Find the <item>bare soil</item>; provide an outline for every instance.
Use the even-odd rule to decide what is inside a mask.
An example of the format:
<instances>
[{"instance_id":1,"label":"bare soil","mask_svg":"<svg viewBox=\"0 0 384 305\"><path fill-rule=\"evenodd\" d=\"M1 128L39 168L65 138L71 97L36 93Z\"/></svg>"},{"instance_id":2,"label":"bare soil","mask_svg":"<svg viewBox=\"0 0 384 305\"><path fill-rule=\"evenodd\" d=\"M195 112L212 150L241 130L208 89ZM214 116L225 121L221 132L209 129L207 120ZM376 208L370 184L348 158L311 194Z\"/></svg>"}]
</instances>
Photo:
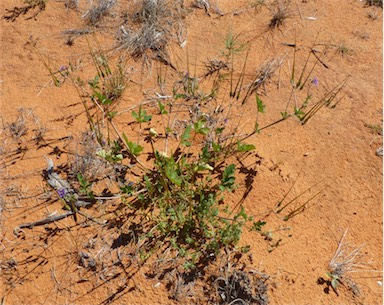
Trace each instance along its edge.
<instances>
[{"instance_id":1,"label":"bare soil","mask_svg":"<svg viewBox=\"0 0 384 305\"><path fill-rule=\"evenodd\" d=\"M328 48L323 64L318 64L311 76L313 95L318 97L347 79L335 108L325 106L303 126L295 117L275 125L248 139L247 143L256 145L257 154L244 160L244 167L253 173L249 193L242 203L248 214L266 222L262 235L244 230L239 246L250 245L250 251L232 266L250 274L257 272L267 275L269 304L382 304L382 250L383 240L382 187L383 161L377 150L382 147L383 79L383 9L357 0L340 1L326 0L289 1L286 18L277 28L270 25L277 6L270 0L255 8L250 6L264 1L213 1L207 10L194 7L187 1L185 19L186 43L181 47L176 40L169 45L169 59L177 71L155 60L150 67L144 67L141 60L133 60L126 52L127 68L132 70L130 82L117 108L121 115L116 118L117 126L128 134L134 134L129 109L145 99L156 87L157 72L165 73L170 83L190 70L199 75L204 71L204 62L219 57L228 31L239 35L240 39L250 45L246 74L249 78L266 59L281 58L282 66L259 93L266 106L266 113L259 119L263 127L279 118L290 97L293 44L298 48L296 62L297 74L304 65L309 50ZM86 28L81 17L89 4L81 0L77 9L65 5L76 1L58 1L50 0L40 13L37 7L12 21L1 18L0 91L1 126L0 137L0 290L3 304L222 304L209 279L211 275L219 276L226 259L225 255L205 268L194 285L183 283L180 295L175 294L175 284L179 279L176 270L164 272L155 260L141 266L127 256L135 250L129 245L112 248L126 225L116 210L119 202L105 203L94 213L114 213L115 223L107 228L81 218L76 224L72 217L50 224L14 232L16 226L44 218L53 213L64 213L57 195L47 184L42 174L50 157L64 173L66 164L73 162L75 153L81 150L80 142L88 128L87 119L79 95L69 77L58 76L63 83L55 87L47 67L57 71L71 62L77 74L88 80L96 75L90 55L91 48L100 48L114 60L118 59L114 48L117 20L121 15L106 16L101 24L90 28L94 33L79 36L70 41L63 31ZM347 229L346 239L352 247L362 246L359 259L362 267L334 291L325 281L329 263L335 253L340 239ZM254 127L247 125L256 108L253 97L232 119L241 120L241 132L247 132ZM8 10L25 5L23 1L3 0L0 4L0 16L6 15ZM240 200L246 188L244 181L246 175L239 173L239 189L227 199L234 203ZM286 202L298 197L283 213L276 213L276 206L284 197ZM306 209L286 221L282 218L303 203ZM120 0L116 11L133 2ZM102 182L97 186L101 189L110 186ZM244 52L238 60L240 67L244 58Z\"/></svg>"}]
</instances>

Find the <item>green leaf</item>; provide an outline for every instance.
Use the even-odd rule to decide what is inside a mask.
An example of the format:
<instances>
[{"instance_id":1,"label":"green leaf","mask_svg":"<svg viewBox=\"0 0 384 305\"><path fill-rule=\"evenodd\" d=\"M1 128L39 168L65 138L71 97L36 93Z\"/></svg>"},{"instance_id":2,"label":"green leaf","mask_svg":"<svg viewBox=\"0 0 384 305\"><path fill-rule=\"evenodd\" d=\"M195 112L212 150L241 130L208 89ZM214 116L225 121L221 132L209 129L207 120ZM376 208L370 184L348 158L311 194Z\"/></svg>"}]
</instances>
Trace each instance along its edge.
<instances>
[{"instance_id":1,"label":"green leaf","mask_svg":"<svg viewBox=\"0 0 384 305\"><path fill-rule=\"evenodd\" d=\"M112 119L116 116L118 112L116 111L112 111L107 113L107 117L110 119Z\"/></svg>"},{"instance_id":2,"label":"green leaf","mask_svg":"<svg viewBox=\"0 0 384 305\"><path fill-rule=\"evenodd\" d=\"M228 166L227 166L224 171L222 180L220 185L219 186L220 191L231 190L234 188L235 176L235 166L236 165L232 164Z\"/></svg>"},{"instance_id":3,"label":"green leaf","mask_svg":"<svg viewBox=\"0 0 384 305\"><path fill-rule=\"evenodd\" d=\"M178 93L174 95L174 99L177 100L182 98L186 98L187 96L184 94Z\"/></svg>"},{"instance_id":4,"label":"green leaf","mask_svg":"<svg viewBox=\"0 0 384 305\"><path fill-rule=\"evenodd\" d=\"M246 222L248 218L248 217L243 206L242 206L239 212L235 215L234 219L236 219L240 217L242 217Z\"/></svg>"},{"instance_id":5,"label":"green leaf","mask_svg":"<svg viewBox=\"0 0 384 305\"><path fill-rule=\"evenodd\" d=\"M334 289L336 289L338 286L339 285L339 281L337 277L333 277L331 281L331 284Z\"/></svg>"},{"instance_id":6,"label":"green leaf","mask_svg":"<svg viewBox=\"0 0 384 305\"><path fill-rule=\"evenodd\" d=\"M304 114L305 114L300 108L294 107L294 111L295 115L296 116L301 120Z\"/></svg>"},{"instance_id":7,"label":"green leaf","mask_svg":"<svg viewBox=\"0 0 384 305\"><path fill-rule=\"evenodd\" d=\"M247 246L242 246L240 249L241 253L245 254L249 252L251 247L249 246L251 245L245 245Z\"/></svg>"},{"instance_id":8,"label":"green leaf","mask_svg":"<svg viewBox=\"0 0 384 305\"><path fill-rule=\"evenodd\" d=\"M214 168L208 164L206 163L199 163L196 167L195 172L205 171L206 170L212 171Z\"/></svg>"},{"instance_id":9,"label":"green leaf","mask_svg":"<svg viewBox=\"0 0 384 305\"><path fill-rule=\"evenodd\" d=\"M265 113L265 107L266 107L263 103L262 101L256 93L256 97L257 107L258 112L263 113Z\"/></svg>"},{"instance_id":10,"label":"green leaf","mask_svg":"<svg viewBox=\"0 0 384 305\"><path fill-rule=\"evenodd\" d=\"M191 135L192 126L190 125L188 125L184 131L181 137L181 144L183 144L185 146L189 147L191 144L189 140Z\"/></svg>"},{"instance_id":11,"label":"green leaf","mask_svg":"<svg viewBox=\"0 0 384 305\"><path fill-rule=\"evenodd\" d=\"M94 76L96 77L92 80L88 81L88 83L92 88L96 89L100 88L98 86L99 81L99 77L98 76Z\"/></svg>"},{"instance_id":12,"label":"green leaf","mask_svg":"<svg viewBox=\"0 0 384 305\"><path fill-rule=\"evenodd\" d=\"M306 107L307 107L308 103L312 96L310 93L306 98L304 102L303 103L302 107L300 108L302 109Z\"/></svg>"},{"instance_id":13,"label":"green leaf","mask_svg":"<svg viewBox=\"0 0 384 305\"><path fill-rule=\"evenodd\" d=\"M96 155L97 155L102 158L105 159L106 159L107 154L105 150L103 149L98 151L97 150Z\"/></svg>"},{"instance_id":14,"label":"green leaf","mask_svg":"<svg viewBox=\"0 0 384 305\"><path fill-rule=\"evenodd\" d=\"M139 122L139 117L138 113L137 113L134 111L132 111L132 115L136 120L137 121Z\"/></svg>"},{"instance_id":15,"label":"green leaf","mask_svg":"<svg viewBox=\"0 0 384 305\"><path fill-rule=\"evenodd\" d=\"M142 152L144 148L141 146L133 142L128 142L127 144L132 155L137 156L139 156L141 152Z\"/></svg>"},{"instance_id":16,"label":"green leaf","mask_svg":"<svg viewBox=\"0 0 384 305\"><path fill-rule=\"evenodd\" d=\"M128 147L129 150L132 155L137 156L142 152L144 148L136 143L130 142L124 132L122 135L122 136L125 142Z\"/></svg>"},{"instance_id":17,"label":"green leaf","mask_svg":"<svg viewBox=\"0 0 384 305\"><path fill-rule=\"evenodd\" d=\"M149 122L152 118L152 116L151 115L147 115L145 111L144 110L143 122Z\"/></svg>"},{"instance_id":18,"label":"green leaf","mask_svg":"<svg viewBox=\"0 0 384 305\"><path fill-rule=\"evenodd\" d=\"M159 110L159 114L168 114L168 113L165 109L164 105L159 101L158 102Z\"/></svg>"},{"instance_id":19,"label":"green leaf","mask_svg":"<svg viewBox=\"0 0 384 305\"><path fill-rule=\"evenodd\" d=\"M222 148L220 144L218 143L213 142L212 144L212 148L214 152L220 152Z\"/></svg>"},{"instance_id":20,"label":"green leaf","mask_svg":"<svg viewBox=\"0 0 384 305\"><path fill-rule=\"evenodd\" d=\"M97 150L96 154L107 161L114 163L115 163L119 162L123 160L123 155L119 153L115 153L111 150L106 151L106 150L103 149L98 151Z\"/></svg>"},{"instance_id":21,"label":"green leaf","mask_svg":"<svg viewBox=\"0 0 384 305\"><path fill-rule=\"evenodd\" d=\"M122 192L128 195L132 195L132 194L134 190L133 184L131 185L132 184L129 184L122 186L119 188L123 191Z\"/></svg>"},{"instance_id":22,"label":"green leaf","mask_svg":"<svg viewBox=\"0 0 384 305\"><path fill-rule=\"evenodd\" d=\"M260 232L263 226L266 225L266 222L262 221L257 221L259 222L254 222L252 226L251 231L256 231Z\"/></svg>"},{"instance_id":23,"label":"green leaf","mask_svg":"<svg viewBox=\"0 0 384 305\"><path fill-rule=\"evenodd\" d=\"M223 132L225 128L223 127L219 128L216 128L215 132L217 135L221 135Z\"/></svg>"},{"instance_id":24,"label":"green leaf","mask_svg":"<svg viewBox=\"0 0 384 305\"><path fill-rule=\"evenodd\" d=\"M197 121L199 122L194 123L194 129L197 134L208 135L208 134L210 130L209 128L205 127L205 122L202 120Z\"/></svg>"},{"instance_id":25,"label":"green leaf","mask_svg":"<svg viewBox=\"0 0 384 305\"><path fill-rule=\"evenodd\" d=\"M178 186L181 186L182 180L180 176L177 173L172 164L167 164L165 168L165 171L166 175L170 181Z\"/></svg>"},{"instance_id":26,"label":"green leaf","mask_svg":"<svg viewBox=\"0 0 384 305\"><path fill-rule=\"evenodd\" d=\"M256 147L254 145L250 144L241 143L239 140L237 143L239 153L240 152L246 152L251 151L256 149Z\"/></svg>"},{"instance_id":27,"label":"green leaf","mask_svg":"<svg viewBox=\"0 0 384 305\"><path fill-rule=\"evenodd\" d=\"M288 112L284 111L286 112L281 112L282 117L283 119L287 119L289 116Z\"/></svg>"},{"instance_id":28,"label":"green leaf","mask_svg":"<svg viewBox=\"0 0 384 305\"><path fill-rule=\"evenodd\" d=\"M146 110L142 110L141 104L139 107L139 112L137 113L134 111L132 111L132 116L135 118L138 123L149 122L152 118L152 116L151 115L147 115Z\"/></svg>"},{"instance_id":29,"label":"green leaf","mask_svg":"<svg viewBox=\"0 0 384 305\"><path fill-rule=\"evenodd\" d=\"M107 96L99 92L95 91L94 94L94 96L96 96L98 101L103 105L107 106L108 105L112 104L112 100L108 99Z\"/></svg>"}]
</instances>

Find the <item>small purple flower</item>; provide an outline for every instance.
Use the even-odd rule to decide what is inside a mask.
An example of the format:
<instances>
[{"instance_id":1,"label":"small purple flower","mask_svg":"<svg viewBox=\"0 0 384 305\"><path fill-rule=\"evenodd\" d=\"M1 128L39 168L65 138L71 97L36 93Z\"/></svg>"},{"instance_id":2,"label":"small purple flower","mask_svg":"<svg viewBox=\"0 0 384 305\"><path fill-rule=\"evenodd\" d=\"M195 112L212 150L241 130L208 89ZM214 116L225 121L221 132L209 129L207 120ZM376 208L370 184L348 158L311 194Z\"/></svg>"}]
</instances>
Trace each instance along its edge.
<instances>
[{"instance_id":1,"label":"small purple flower","mask_svg":"<svg viewBox=\"0 0 384 305\"><path fill-rule=\"evenodd\" d=\"M229 120L227 119L229 118L225 118L224 121L225 124L227 124Z\"/></svg>"},{"instance_id":2,"label":"small purple flower","mask_svg":"<svg viewBox=\"0 0 384 305\"><path fill-rule=\"evenodd\" d=\"M59 68L60 73L61 72L67 70L67 66L63 65Z\"/></svg>"},{"instance_id":3,"label":"small purple flower","mask_svg":"<svg viewBox=\"0 0 384 305\"><path fill-rule=\"evenodd\" d=\"M63 199L64 198L66 194L66 190L63 188L58 190L57 189L58 196Z\"/></svg>"},{"instance_id":4,"label":"small purple flower","mask_svg":"<svg viewBox=\"0 0 384 305\"><path fill-rule=\"evenodd\" d=\"M317 77L315 76L312 81L312 82L316 88L317 86L318 88L319 82L319 81Z\"/></svg>"}]
</instances>

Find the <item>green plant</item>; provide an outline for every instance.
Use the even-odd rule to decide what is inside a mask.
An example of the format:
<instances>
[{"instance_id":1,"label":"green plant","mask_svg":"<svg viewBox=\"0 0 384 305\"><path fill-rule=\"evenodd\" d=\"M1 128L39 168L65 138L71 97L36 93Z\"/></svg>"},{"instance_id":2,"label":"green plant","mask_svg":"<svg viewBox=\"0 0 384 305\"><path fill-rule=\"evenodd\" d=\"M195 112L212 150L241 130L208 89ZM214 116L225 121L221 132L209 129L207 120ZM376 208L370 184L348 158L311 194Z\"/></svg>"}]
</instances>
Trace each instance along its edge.
<instances>
[{"instance_id":1,"label":"green plant","mask_svg":"<svg viewBox=\"0 0 384 305\"><path fill-rule=\"evenodd\" d=\"M238 35L228 33L220 60L210 61L205 74L201 77L191 75L189 66L181 78L169 86L164 76L159 74L157 78L161 93L130 108L133 120L129 123L136 132L127 133L119 131L114 122L119 113L116 109L127 83L123 66L118 64L116 69L112 70L108 58L100 52L92 51L92 59L97 73L95 77L87 82L78 79L74 80L83 103L90 127L96 137L98 144L95 154L114 166L129 163L136 181L127 181L125 177L119 180L120 193L118 194L128 211L123 213L131 225L131 229L139 241L138 257L144 262L153 255L167 249L175 260L183 262L186 269L191 269L218 255L224 249L235 249L244 227L261 234L265 221L256 221L248 215L241 202L233 207L225 199L228 194L236 191L237 162L249 155L257 147L244 141L267 128L294 116L304 123L321 108L313 108L306 112L306 107L311 107L312 94L308 92L301 107L295 103L292 112L285 111L282 118L260 127L259 116L267 114L267 104L259 91L275 73L282 63L279 59L268 60L261 65L247 85L245 73L249 48L240 69L240 77L235 74L237 66L235 58L249 46L241 42ZM322 59L311 50L298 78L295 74L296 66L295 59L292 71L291 90L299 95L307 84L314 85L315 79L310 80L314 68ZM233 108L246 105L254 94L254 114L251 118L254 129L247 133L239 133L239 122L228 123L234 119ZM79 194L93 198L92 183L79 173L77 177L80 187ZM310 199L294 208L285 217L285 221L306 210ZM330 105L330 101L335 98L342 85L326 95L321 105ZM220 91L229 86L229 97ZM279 206L279 213L293 202ZM308 72L309 62L314 56L315 62ZM229 103L224 103L223 96L230 98ZM153 18L144 12L143 18ZM249 247L244 246L241 250L248 251ZM281 239L272 246L279 246ZM132 140L136 135L138 140ZM294 58L297 51L295 47Z\"/></svg>"},{"instance_id":2,"label":"green plant","mask_svg":"<svg viewBox=\"0 0 384 305\"><path fill-rule=\"evenodd\" d=\"M147 115L146 110L143 110L141 105L140 104L138 113L137 113L134 111L132 111L132 115L136 120L139 123L149 122L152 118L152 116L151 115Z\"/></svg>"},{"instance_id":3,"label":"green plant","mask_svg":"<svg viewBox=\"0 0 384 305\"><path fill-rule=\"evenodd\" d=\"M114 109L118 106L119 101L127 86L129 80L126 74L125 64L123 58L120 57L113 70L107 57L101 52L96 50L91 50L91 56L96 72L96 76L86 82L79 78L70 77L76 86L87 116L88 123L92 132L96 134L98 143L102 146L111 143L110 129L113 128L112 119L119 113ZM88 83L88 89L86 86Z\"/></svg>"},{"instance_id":4,"label":"green plant","mask_svg":"<svg viewBox=\"0 0 384 305\"><path fill-rule=\"evenodd\" d=\"M92 190L92 183L88 182L84 177L82 174L78 173L77 175L77 179L79 183L79 195L81 195L85 196L90 199L94 199L94 194Z\"/></svg>"},{"instance_id":5,"label":"green plant","mask_svg":"<svg viewBox=\"0 0 384 305\"><path fill-rule=\"evenodd\" d=\"M291 76L291 92L284 112L281 113L283 121L291 116L295 116L300 120L302 125L306 124L318 111L324 107L335 108L341 99L339 96L346 84L349 77L347 77L334 87L326 91L320 97L316 97L312 92L318 88L321 80L314 74L318 65L328 70L328 66L325 62L324 57L331 45L326 45L322 51L318 51L315 47L319 44L314 43L311 47L306 56L304 63L301 68L298 69L297 57L298 50L296 44L292 44L293 50L293 60ZM293 100L293 112L290 114L288 110ZM301 105L297 102L301 100ZM307 88L306 92L303 90Z\"/></svg>"},{"instance_id":6,"label":"green plant","mask_svg":"<svg viewBox=\"0 0 384 305\"><path fill-rule=\"evenodd\" d=\"M96 152L96 156L97 155L102 158L109 162L114 163L115 163L119 162L123 160L123 155L119 152L121 152L121 148L118 142L116 140L112 148L108 150L104 149L102 149Z\"/></svg>"},{"instance_id":7,"label":"green plant","mask_svg":"<svg viewBox=\"0 0 384 305\"><path fill-rule=\"evenodd\" d=\"M194 126L189 125L181 138L178 150L173 155L167 155L155 149L155 138L149 135L152 146L154 158L154 168L144 175L141 181L137 182L134 188L129 190L129 195L136 192L140 194L132 205L142 212L143 218L138 224L143 223L143 219L149 219L148 227L145 231L144 237L147 241L147 245L152 247L142 250L147 252L162 247L172 247L178 252L177 256L187 258L187 264L190 268L201 259L205 259L211 254L217 254L222 247L234 247L239 240L243 225L248 219L243 209L235 213L229 212L229 206L220 206L223 202L225 193L232 191L235 187L235 165L231 164L225 168L222 174L215 174L215 163L210 154L210 150L206 144L205 152L198 155L192 155L188 153L190 136L192 129L204 135L198 124ZM154 246L152 241L156 241Z\"/></svg>"}]
</instances>

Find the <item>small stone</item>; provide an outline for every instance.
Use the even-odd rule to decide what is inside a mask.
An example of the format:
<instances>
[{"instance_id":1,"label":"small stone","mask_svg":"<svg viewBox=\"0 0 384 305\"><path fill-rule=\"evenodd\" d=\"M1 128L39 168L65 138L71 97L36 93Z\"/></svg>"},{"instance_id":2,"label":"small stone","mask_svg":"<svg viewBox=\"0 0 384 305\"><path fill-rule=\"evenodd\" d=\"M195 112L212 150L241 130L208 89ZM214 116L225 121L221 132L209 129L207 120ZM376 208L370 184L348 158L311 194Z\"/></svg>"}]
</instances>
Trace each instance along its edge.
<instances>
[{"instance_id":1,"label":"small stone","mask_svg":"<svg viewBox=\"0 0 384 305\"><path fill-rule=\"evenodd\" d=\"M379 156L383 156L383 146L379 148L376 150L376 155Z\"/></svg>"}]
</instances>

